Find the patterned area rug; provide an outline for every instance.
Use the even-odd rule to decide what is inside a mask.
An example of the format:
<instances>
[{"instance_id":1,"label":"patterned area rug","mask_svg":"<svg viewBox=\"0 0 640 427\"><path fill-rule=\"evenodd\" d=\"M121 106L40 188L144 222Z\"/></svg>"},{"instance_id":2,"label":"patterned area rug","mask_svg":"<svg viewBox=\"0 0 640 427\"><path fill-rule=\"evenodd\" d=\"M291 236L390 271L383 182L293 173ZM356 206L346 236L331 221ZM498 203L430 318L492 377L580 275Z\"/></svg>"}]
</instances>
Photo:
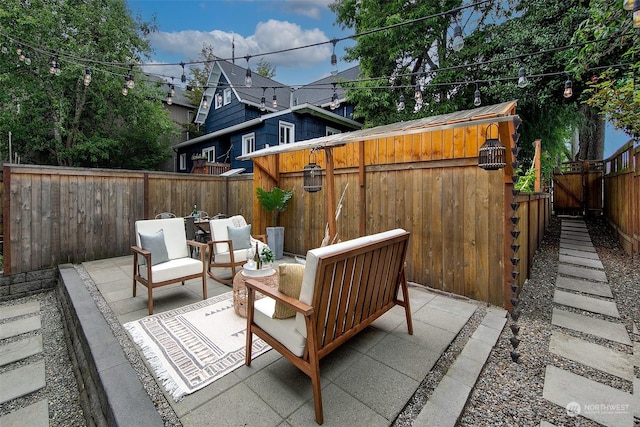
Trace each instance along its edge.
<instances>
[{"instance_id":1,"label":"patterned area rug","mask_svg":"<svg viewBox=\"0 0 640 427\"><path fill-rule=\"evenodd\" d=\"M156 314L123 325L134 341L142 350L149 364L169 394L178 401L188 394L195 392L236 369L244 363L246 338L246 320L236 315L233 308L233 291L197 303L166 312ZM265 342L254 336L252 354L254 358L271 348Z\"/></svg>"}]
</instances>

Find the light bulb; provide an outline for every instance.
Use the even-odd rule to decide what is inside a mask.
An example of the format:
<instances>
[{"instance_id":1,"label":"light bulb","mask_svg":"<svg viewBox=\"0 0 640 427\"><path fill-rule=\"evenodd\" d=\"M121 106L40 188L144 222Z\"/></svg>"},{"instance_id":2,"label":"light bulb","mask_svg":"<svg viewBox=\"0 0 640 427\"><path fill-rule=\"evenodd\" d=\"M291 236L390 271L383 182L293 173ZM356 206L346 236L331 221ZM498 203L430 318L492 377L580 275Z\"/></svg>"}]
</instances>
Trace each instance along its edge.
<instances>
[{"instance_id":1,"label":"light bulb","mask_svg":"<svg viewBox=\"0 0 640 427\"><path fill-rule=\"evenodd\" d=\"M335 97L335 109L336 109L340 108L341 104L337 95Z\"/></svg>"},{"instance_id":2,"label":"light bulb","mask_svg":"<svg viewBox=\"0 0 640 427\"><path fill-rule=\"evenodd\" d=\"M86 67L85 71L84 82L83 80L84 86L89 86L89 85L91 81L91 71L89 67Z\"/></svg>"},{"instance_id":3,"label":"light bulb","mask_svg":"<svg viewBox=\"0 0 640 427\"><path fill-rule=\"evenodd\" d=\"M202 107L203 109L207 109L208 107L208 103L206 95L205 97L204 95L202 103Z\"/></svg>"},{"instance_id":4,"label":"light bulb","mask_svg":"<svg viewBox=\"0 0 640 427\"><path fill-rule=\"evenodd\" d=\"M564 87L563 96L566 98L570 98L573 94L572 88L572 84L571 80L567 80L565 83Z\"/></svg>"},{"instance_id":5,"label":"light bulb","mask_svg":"<svg viewBox=\"0 0 640 427\"><path fill-rule=\"evenodd\" d=\"M335 67L337 64L337 57L335 53L334 52L331 56L331 65Z\"/></svg>"},{"instance_id":6,"label":"light bulb","mask_svg":"<svg viewBox=\"0 0 640 427\"><path fill-rule=\"evenodd\" d=\"M628 11L632 11L633 9L634 4L634 0L624 0L622 1L623 5L623 9Z\"/></svg>"},{"instance_id":7,"label":"light bulb","mask_svg":"<svg viewBox=\"0 0 640 427\"><path fill-rule=\"evenodd\" d=\"M167 97L166 101L167 105L172 105L172 95L170 91L167 95Z\"/></svg>"},{"instance_id":8,"label":"light bulb","mask_svg":"<svg viewBox=\"0 0 640 427\"><path fill-rule=\"evenodd\" d=\"M526 71L524 67L520 67L519 72L518 82L517 84L519 88L524 88L529 84L528 80L526 76Z\"/></svg>"},{"instance_id":9,"label":"light bulb","mask_svg":"<svg viewBox=\"0 0 640 427\"><path fill-rule=\"evenodd\" d=\"M418 82L415 86L415 90L414 95L415 100L420 100L422 97L422 91L419 83Z\"/></svg>"},{"instance_id":10,"label":"light bulb","mask_svg":"<svg viewBox=\"0 0 640 427\"><path fill-rule=\"evenodd\" d=\"M640 0L635 0L634 4L633 21L634 28L640 28Z\"/></svg>"},{"instance_id":11,"label":"light bulb","mask_svg":"<svg viewBox=\"0 0 640 427\"><path fill-rule=\"evenodd\" d=\"M218 105L221 106L223 102L223 96L221 92L218 92L216 96L217 102Z\"/></svg>"},{"instance_id":12,"label":"light bulb","mask_svg":"<svg viewBox=\"0 0 640 427\"><path fill-rule=\"evenodd\" d=\"M24 61L26 65L30 65L31 63L31 59L29 55L27 54L25 54L25 58Z\"/></svg>"},{"instance_id":13,"label":"light bulb","mask_svg":"<svg viewBox=\"0 0 640 427\"><path fill-rule=\"evenodd\" d=\"M481 93L479 89L477 87L474 94L474 100L473 102L476 107L480 106L482 102L481 97Z\"/></svg>"},{"instance_id":14,"label":"light bulb","mask_svg":"<svg viewBox=\"0 0 640 427\"><path fill-rule=\"evenodd\" d=\"M131 74L129 74L127 80L127 85L129 89L133 89L135 85L134 78L135 77Z\"/></svg>"},{"instance_id":15,"label":"light bulb","mask_svg":"<svg viewBox=\"0 0 640 427\"><path fill-rule=\"evenodd\" d=\"M175 94L175 88L173 84L170 85L170 90L171 96L174 96Z\"/></svg>"},{"instance_id":16,"label":"light bulb","mask_svg":"<svg viewBox=\"0 0 640 427\"><path fill-rule=\"evenodd\" d=\"M126 83L123 86L122 90L122 94L123 96L127 96L128 92L128 89Z\"/></svg>"},{"instance_id":17,"label":"light bulb","mask_svg":"<svg viewBox=\"0 0 640 427\"><path fill-rule=\"evenodd\" d=\"M277 108L278 105L277 98L276 94L274 93L272 100L272 104L273 108Z\"/></svg>"},{"instance_id":18,"label":"light bulb","mask_svg":"<svg viewBox=\"0 0 640 427\"><path fill-rule=\"evenodd\" d=\"M464 46L464 39L462 35L462 30L460 26L456 26L454 29L454 34L452 46L452 49L457 52L461 50Z\"/></svg>"},{"instance_id":19,"label":"light bulb","mask_svg":"<svg viewBox=\"0 0 640 427\"><path fill-rule=\"evenodd\" d=\"M416 113L420 111L422 109L423 105L422 99L420 98L421 99L417 99L414 108L414 113Z\"/></svg>"},{"instance_id":20,"label":"light bulb","mask_svg":"<svg viewBox=\"0 0 640 427\"><path fill-rule=\"evenodd\" d=\"M25 54L26 53L22 50L20 50L19 59L20 61L24 62L26 57Z\"/></svg>"},{"instance_id":21,"label":"light bulb","mask_svg":"<svg viewBox=\"0 0 640 427\"><path fill-rule=\"evenodd\" d=\"M245 77L245 86L247 87L251 87L252 83L252 76L251 69L247 68L246 74Z\"/></svg>"},{"instance_id":22,"label":"light bulb","mask_svg":"<svg viewBox=\"0 0 640 427\"><path fill-rule=\"evenodd\" d=\"M56 62L55 67L55 75L58 76L59 76L61 72L60 63Z\"/></svg>"},{"instance_id":23,"label":"light bulb","mask_svg":"<svg viewBox=\"0 0 640 427\"><path fill-rule=\"evenodd\" d=\"M265 111L266 109L266 100L264 96L262 96L260 104L260 109L261 111Z\"/></svg>"},{"instance_id":24,"label":"light bulb","mask_svg":"<svg viewBox=\"0 0 640 427\"><path fill-rule=\"evenodd\" d=\"M1 50L1 51L3 54L7 54L8 52L8 47L6 43L3 43Z\"/></svg>"},{"instance_id":25,"label":"light bulb","mask_svg":"<svg viewBox=\"0 0 640 427\"><path fill-rule=\"evenodd\" d=\"M397 111L400 112L404 110L405 108L405 99L403 95L400 95L399 101L397 105Z\"/></svg>"}]
</instances>

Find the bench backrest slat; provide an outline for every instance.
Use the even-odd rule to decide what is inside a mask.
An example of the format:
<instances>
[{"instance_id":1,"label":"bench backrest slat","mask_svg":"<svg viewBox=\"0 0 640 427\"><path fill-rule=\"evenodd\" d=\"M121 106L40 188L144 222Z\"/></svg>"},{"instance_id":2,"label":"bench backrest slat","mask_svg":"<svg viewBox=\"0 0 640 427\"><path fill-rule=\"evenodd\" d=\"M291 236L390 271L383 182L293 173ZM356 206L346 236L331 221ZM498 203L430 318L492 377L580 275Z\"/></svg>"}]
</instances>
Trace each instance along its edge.
<instances>
[{"instance_id":1,"label":"bench backrest slat","mask_svg":"<svg viewBox=\"0 0 640 427\"><path fill-rule=\"evenodd\" d=\"M317 268L313 301L317 347L321 357L366 327L387 310L394 305L398 290L404 277L403 271L408 243L409 233L407 233L372 243L341 253L337 253L319 257Z\"/></svg>"}]
</instances>

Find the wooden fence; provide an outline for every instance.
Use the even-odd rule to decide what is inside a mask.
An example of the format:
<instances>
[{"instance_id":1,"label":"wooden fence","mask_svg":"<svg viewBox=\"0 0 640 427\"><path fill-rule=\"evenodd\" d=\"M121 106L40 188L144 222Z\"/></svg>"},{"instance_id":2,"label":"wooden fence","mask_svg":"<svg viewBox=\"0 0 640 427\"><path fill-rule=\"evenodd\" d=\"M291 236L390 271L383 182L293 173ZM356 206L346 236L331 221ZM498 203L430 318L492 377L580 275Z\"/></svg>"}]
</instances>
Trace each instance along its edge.
<instances>
[{"instance_id":1,"label":"wooden fence","mask_svg":"<svg viewBox=\"0 0 640 427\"><path fill-rule=\"evenodd\" d=\"M637 256L640 252L640 146L634 147L633 140L624 145L612 156L605 160L604 174L604 212L609 222L615 230L622 247L630 256Z\"/></svg>"},{"instance_id":2,"label":"wooden fence","mask_svg":"<svg viewBox=\"0 0 640 427\"><path fill-rule=\"evenodd\" d=\"M582 162L567 162L562 164L553 174L553 211L559 215L601 215L603 208L603 185L602 181L603 173L603 161L584 161Z\"/></svg>"},{"instance_id":3,"label":"wooden fence","mask_svg":"<svg viewBox=\"0 0 640 427\"><path fill-rule=\"evenodd\" d=\"M63 263L74 263L129 254L134 240L134 222L139 219L153 218L156 213L170 211L182 216L189 214L194 204L213 215L217 213L239 213L250 219L253 215L252 184L251 175L226 178L202 175L68 168L5 164L3 170L3 192L4 274L14 274L48 268Z\"/></svg>"}]
</instances>

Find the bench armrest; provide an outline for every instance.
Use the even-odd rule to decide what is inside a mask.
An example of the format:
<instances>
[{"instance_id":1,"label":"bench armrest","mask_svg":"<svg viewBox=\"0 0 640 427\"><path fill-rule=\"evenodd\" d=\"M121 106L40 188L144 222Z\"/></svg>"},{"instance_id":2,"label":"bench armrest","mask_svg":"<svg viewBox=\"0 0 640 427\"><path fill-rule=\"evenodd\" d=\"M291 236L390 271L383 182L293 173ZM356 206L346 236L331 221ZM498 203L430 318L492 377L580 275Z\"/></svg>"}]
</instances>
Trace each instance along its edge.
<instances>
[{"instance_id":1,"label":"bench armrest","mask_svg":"<svg viewBox=\"0 0 640 427\"><path fill-rule=\"evenodd\" d=\"M192 240L187 240L187 245L199 248L202 250L207 248L207 243L199 242Z\"/></svg>"},{"instance_id":2,"label":"bench armrest","mask_svg":"<svg viewBox=\"0 0 640 427\"><path fill-rule=\"evenodd\" d=\"M245 285L250 292L257 291L266 296L268 296L284 304L307 317L313 314L314 310L313 307L281 292L266 285L249 278L245 280Z\"/></svg>"}]
</instances>

